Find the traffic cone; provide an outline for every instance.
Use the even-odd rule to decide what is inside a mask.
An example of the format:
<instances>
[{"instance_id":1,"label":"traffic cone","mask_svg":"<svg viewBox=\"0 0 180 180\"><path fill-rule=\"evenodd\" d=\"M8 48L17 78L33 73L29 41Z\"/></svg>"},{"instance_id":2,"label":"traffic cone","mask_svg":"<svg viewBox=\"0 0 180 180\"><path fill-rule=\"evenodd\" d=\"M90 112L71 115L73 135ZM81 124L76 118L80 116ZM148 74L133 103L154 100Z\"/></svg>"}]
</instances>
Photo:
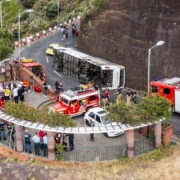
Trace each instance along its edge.
<instances>
[{"instance_id":1,"label":"traffic cone","mask_svg":"<svg viewBox=\"0 0 180 180\"><path fill-rule=\"evenodd\" d=\"M76 22L76 20L77 19L73 18L73 22Z\"/></svg>"},{"instance_id":2,"label":"traffic cone","mask_svg":"<svg viewBox=\"0 0 180 180\"><path fill-rule=\"evenodd\" d=\"M57 26L54 26L54 30L57 31Z\"/></svg>"},{"instance_id":3,"label":"traffic cone","mask_svg":"<svg viewBox=\"0 0 180 180\"><path fill-rule=\"evenodd\" d=\"M70 19L69 21L69 25L73 24L72 23Z\"/></svg>"}]
</instances>

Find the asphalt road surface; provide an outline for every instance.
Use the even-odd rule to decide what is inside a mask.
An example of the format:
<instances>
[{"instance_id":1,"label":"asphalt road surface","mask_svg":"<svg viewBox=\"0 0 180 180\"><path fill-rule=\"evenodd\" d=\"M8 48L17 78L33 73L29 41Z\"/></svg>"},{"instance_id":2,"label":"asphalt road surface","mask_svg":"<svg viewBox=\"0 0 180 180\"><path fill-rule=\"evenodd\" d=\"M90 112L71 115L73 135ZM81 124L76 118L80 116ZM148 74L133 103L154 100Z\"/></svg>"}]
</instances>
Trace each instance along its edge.
<instances>
[{"instance_id":1,"label":"asphalt road surface","mask_svg":"<svg viewBox=\"0 0 180 180\"><path fill-rule=\"evenodd\" d=\"M62 35L59 31L52 34L46 37L34 42L31 46L26 48L21 54L21 56L34 59L35 60L42 64L46 67L47 77L47 84L51 85L52 89L56 88L54 84L56 80L61 80L63 83L64 89L67 90L79 84L80 83L76 80L62 73L54 71L55 70L51 67L52 61L52 56L46 55L45 51L49 44L55 43L59 43L63 44L68 47L73 47L74 49L77 43L77 38L73 38L71 34L71 26L69 26L69 28L68 32L69 36L68 39L60 40L62 39ZM176 113L174 113L170 118L169 122L173 125L174 129L174 134L177 135L180 130L180 114ZM110 101L114 103L115 98L114 91L110 91ZM125 100L125 91L123 95L123 96ZM79 24L77 24L78 28Z\"/></svg>"},{"instance_id":2,"label":"asphalt road surface","mask_svg":"<svg viewBox=\"0 0 180 180\"><path fill-rule=\"evenodd\" d=\"M46 67L47 79L47 84L51 86L54 90L55 89L55 85L54 85L56 80L59 80L63 82L64 89L66 90L71 88L74 87L79 84L79 82L72 78L62 73L56 71L51 67L52 61L52 56L48 55L46 55L46 48L50 45L48 44L58 43L62 44L67 47L71 47L75 48L75 47L77 43L77 39L76 37L72 37L71 30L71 26L69 26L68 31L69 36L67 39L61 40L63 38L61 32L59 31L52 34L46 37L32 43L30 47L27 47L22 53L21 51L21 56L23 56L27 58L31 58L38 62L44 66ZM79 26L77 23L77 27Z\"/></svg>"}]
</instances>

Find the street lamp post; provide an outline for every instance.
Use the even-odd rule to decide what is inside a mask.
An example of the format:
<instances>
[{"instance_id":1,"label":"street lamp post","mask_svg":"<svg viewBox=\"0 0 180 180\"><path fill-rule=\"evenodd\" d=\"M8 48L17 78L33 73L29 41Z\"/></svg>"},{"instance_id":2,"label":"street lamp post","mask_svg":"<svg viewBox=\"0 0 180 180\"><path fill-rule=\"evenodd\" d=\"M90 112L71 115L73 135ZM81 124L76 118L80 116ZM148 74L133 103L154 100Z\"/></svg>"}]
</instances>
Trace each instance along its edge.
<instances>
[{"instance_id":1,"label":"street lamp post","mask_svg":"<svg viewBox=\"0 0 180 180\"><path fill-rule=\"evenodd\" d=\"M158 41L155 46L154 46L149 49L148 50L148 95L150 91L150 85L149 87L150 79L150 61L151 49L155 48L155 47L163 45L165 42L163 41Z\"/></svg>"},{"instance_id":2,"label":"street lamp post","mask_svg":"<svg viewBox=\"0 0 180 180\"><path fill-rule=\"evenodd\" d=\"M7 2L11 0L3 0L5 1L1 1L0 4L0 14L1 12L0 16L1 20L0 18L1 22L1 29L2 27L2 4L3 2Z\"/></svg>"},{"instance_id":3,"label":"street lamp post","mask_svg":"<svg viewBox=\"0 0 180 180\"><path fill-rule=\"evenodd\" d=\"M21 14L26 13L30 13L34 11L31 9L29 9L19 14L18 15L18 55L19 67L18 65L19 71L19 81L20 79L20 22Z\"/></svg>"}]
</instances>

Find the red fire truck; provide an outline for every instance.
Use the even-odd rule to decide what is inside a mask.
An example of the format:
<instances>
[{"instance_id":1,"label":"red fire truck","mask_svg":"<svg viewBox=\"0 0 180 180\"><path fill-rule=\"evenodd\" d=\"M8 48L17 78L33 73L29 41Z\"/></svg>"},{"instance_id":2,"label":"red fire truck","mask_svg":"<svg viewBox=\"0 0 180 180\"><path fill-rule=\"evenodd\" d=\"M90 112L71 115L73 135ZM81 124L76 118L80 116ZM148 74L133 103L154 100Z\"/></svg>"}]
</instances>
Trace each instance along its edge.
<instances>
[{"instance_id":1,"label":"red fire truck","mask_svg":"<svg viewBox=\"0 0 180 180\"><path fill-rule=\"evenodd\" d=\"M20 59L20 63L22 67L29 69L31 72L42 80L44 80L42 79L46 80L46 69L43 65L38 62L37 62L30 58L28 59L24 57L21 57ZM16 63L19 63L19 59L17 59L13 61Z\"/></svg>"},{"instance_id":2,"label":"red fire truck","mask_svg":"<svg viewBox=\"0 0 180 180\"><path fill-rule=\"evenodd\" d=\"M58 103L55 104L50 107L50 111L59 111L60 113L72 116L75 116L80 115L87 111L89 108L94 107L98 107L100 106L100 102L99 95L98 91L97 91L93 89L88 89L86 90L73 91L71 90L65 91L61 93L60 94Z\"/></svg>"},{"instance_id":3,"label":"red fire truck","mask_svg":"<svg viewBox=\"0 0 180 180\"><path fill-rule=\"evenodd\" d=\"M152 93L156 93L168 99L171 103L171 107L173 112L177 112L180 113L180 78L176 77L172 77L174 78L159 78L154 80L150 82L150 85L152 89Z\"/></svg>"}]
</instances>

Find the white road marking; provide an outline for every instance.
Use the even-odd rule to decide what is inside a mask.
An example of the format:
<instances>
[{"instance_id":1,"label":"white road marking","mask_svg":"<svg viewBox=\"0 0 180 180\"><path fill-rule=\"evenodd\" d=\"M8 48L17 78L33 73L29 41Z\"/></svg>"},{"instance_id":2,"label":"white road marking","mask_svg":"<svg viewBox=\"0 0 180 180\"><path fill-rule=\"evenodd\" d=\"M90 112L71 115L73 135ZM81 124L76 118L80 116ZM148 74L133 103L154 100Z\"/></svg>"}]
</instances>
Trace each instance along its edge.
<instances>
[{"instance_id":1,"label":"white road marking","mask_svg":"<svg viewBox=\"0 0 180 180\"><path fill-rule=\"evenodd\" d=\"M47 55L46 58L47 62L49 62Z\"/></svg>"},{"instance_id":2,"label":"white road marking","mask_svg":"<svg viewBox=\"0 0 180 180\"><path fill-rule=\"evenodd\" d=\"M57 71L53 70L55 74L56 73L58 76L62 77Z\"/></svg>"}]
</instances>

